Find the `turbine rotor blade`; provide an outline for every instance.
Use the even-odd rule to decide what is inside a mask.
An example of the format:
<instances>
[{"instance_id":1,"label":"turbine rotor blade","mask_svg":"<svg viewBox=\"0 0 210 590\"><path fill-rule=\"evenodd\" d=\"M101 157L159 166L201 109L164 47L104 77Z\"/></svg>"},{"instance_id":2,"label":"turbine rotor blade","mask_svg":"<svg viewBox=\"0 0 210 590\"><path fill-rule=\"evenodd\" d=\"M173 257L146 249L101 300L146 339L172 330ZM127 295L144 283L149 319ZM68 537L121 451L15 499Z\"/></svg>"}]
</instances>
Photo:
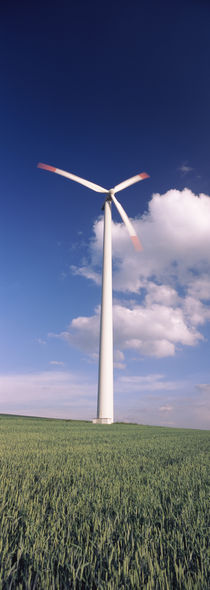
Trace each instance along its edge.
<instances>
[{"instance_id":1,"label":"turbine rotor blade","mask_svg":"<svg viewBox=\"0 0 210 590\"><path fill-rule=\"evenodd\" d=\"M143 173L136 175L122 182L114 187L114 193L118 192L126 188L131 185L140 181L144 179L149 178L149 176L147 173L143 172Z\"/></svg>"},{"instance_id":2,"label":"turbine rotor blade","mask_svg":"<svg viewBox=\"0 0 210 590\"><path fill-rule=\"evenodd\" d=\"M113 194L111 194L111 197L123 221L126 226L131 239L134 247L137 251L142 251L143 247L139 239L133 226L126 213L122 206Z\"/></svg>"},{"instance_id":3,"label":"turbine rotor blade","mask_svg":"<svg viewBox=\"0 0 210 590\"><path fill-rule=\"evenodd\" d=\"M95 191L96 192L104 193L108 193L109 191L101 186L84 179L77 176L73 174L54 167L43 163L39 163L38 162L37 167L60 175L72 180L89 188Z\"/></svg>"}]
</instances>

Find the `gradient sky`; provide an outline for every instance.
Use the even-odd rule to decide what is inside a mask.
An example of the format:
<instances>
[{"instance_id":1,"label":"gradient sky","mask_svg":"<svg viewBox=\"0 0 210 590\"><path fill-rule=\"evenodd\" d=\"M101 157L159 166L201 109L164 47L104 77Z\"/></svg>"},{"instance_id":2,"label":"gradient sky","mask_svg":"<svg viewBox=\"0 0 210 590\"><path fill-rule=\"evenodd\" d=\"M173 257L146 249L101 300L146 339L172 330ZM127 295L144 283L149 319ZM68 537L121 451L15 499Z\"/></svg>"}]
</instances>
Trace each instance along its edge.
<instances>
[{"instance_id":1,"label":"gradient sky","mask_svg":"<svg viewBox=\"0 0 210 590\"><path fill-rule=\"evenodd\" d=\"M38 169L37 162L41 161L72 172L108 188L141 171L149 172L150 178L119 193L119 199L133 222L145 248L142 254L134 253L117 212L113 210L113 286L115 361L115 419L150 424L207 428L210 424L210 369L209 365L210 313L210 45L210 6L208 0L146 1L62 1L58 2L6 2L1 9L0 37L1 69L0 115L1 121L0 163L1 173L0 255L1 259L0 295L1 303L0 360L0 413L91 419L96 415L101 260L102 248L102 196L63 178Z\"/></svg>"}]
</instances>

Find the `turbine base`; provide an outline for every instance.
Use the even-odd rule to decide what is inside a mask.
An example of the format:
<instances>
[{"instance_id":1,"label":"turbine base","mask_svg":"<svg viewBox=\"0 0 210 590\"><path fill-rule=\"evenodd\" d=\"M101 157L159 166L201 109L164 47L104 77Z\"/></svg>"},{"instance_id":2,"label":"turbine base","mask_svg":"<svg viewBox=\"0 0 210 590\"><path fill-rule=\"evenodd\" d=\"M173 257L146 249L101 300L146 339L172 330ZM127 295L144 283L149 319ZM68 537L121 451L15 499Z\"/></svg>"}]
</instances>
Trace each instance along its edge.
<instances>
[{"instance_id":1,"label":"turbine base","mask_svg":"<svg viewBox=\"0 0 210 590\"><path fill-rule=\"evenodd\" d=\"M92 423L95 424L111 424L113 423L113 419L111 418L96 418L92 420Z\"/></svg>"}]
</instances>

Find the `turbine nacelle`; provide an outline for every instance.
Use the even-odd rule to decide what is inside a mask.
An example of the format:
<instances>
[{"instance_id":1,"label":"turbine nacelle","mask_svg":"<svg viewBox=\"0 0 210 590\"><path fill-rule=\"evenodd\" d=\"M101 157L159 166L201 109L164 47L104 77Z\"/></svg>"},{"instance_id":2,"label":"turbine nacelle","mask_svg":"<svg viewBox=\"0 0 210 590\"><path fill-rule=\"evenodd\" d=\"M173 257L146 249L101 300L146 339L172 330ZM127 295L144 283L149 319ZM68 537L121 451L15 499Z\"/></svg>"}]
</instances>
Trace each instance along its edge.
<instances>
[{"instance_id":1,"label":"turbine nacelle","mask_svg":"<svg viewBox=\"0 0 210 590\"><path fill-rule=\"evenodd\" d=\"M115 193L125 189L129 186L147 178L150 178L148 174L144 172L136 175L124 181L112 188L108 190L98 185L80 177L47 164L42 163L38 163L38 167L45 170L58 174L85 186L90 189L103 194L107 194L106 200L111 201L114 203L123 221L126 226L134 247L137 251L141 251L143 248L141 243L137 235L133 225L129 219L125 211L122 206L117 199ZM104 210L104 206L103 204L102 210Z\"/></svg>"}]
</instances>

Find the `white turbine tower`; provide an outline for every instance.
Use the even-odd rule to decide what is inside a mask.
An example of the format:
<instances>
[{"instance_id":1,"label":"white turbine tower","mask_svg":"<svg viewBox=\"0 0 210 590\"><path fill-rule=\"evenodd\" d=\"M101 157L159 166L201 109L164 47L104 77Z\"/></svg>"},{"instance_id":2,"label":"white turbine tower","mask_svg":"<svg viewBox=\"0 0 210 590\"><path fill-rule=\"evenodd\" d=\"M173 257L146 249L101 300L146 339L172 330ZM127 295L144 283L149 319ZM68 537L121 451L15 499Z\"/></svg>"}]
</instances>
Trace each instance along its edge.
<instances>
[{"instance_id":1,"label":"white turbine tower","mask_svg":"<svg viewBox=\"0 0 210 590\"><path fill-rule=\"evenodd\" d=\"M113 423L113 331L112 308L112 250L111 227L111 203L114 203L122 219L126 226L131 239L136 250L141 251L142 247L134 228L122 206L116 198L115 193L120 191L131 185L149 177L145 172L132 177L122 182L111 189L107 190L102 187L68 172L62 170L40 162L37 167L55 173L77 182L97 192L102 193L107 195L104 205L104 228L103 251L102 287L101 308L100 331L99 358L97 418L93 420L93 423L104 424L109 424Z\"/></svg>"}]
</instances>

